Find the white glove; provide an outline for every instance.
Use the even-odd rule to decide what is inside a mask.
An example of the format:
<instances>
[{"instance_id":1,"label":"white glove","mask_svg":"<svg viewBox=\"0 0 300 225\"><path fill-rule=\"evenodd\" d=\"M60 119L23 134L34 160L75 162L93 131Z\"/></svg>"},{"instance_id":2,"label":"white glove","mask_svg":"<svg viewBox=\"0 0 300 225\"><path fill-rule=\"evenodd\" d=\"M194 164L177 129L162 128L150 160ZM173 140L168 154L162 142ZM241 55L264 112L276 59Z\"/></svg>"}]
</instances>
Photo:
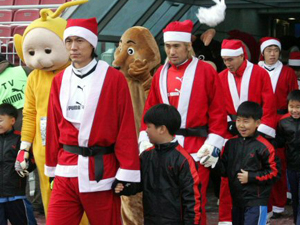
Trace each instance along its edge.
<instances>
[{"instance_id":1,"label":"white glove","mask_svg":"<svg viewBox=\"0 0 300 225\"><path fill-rule=\"evenodd\" d=\"M145 150L153 146L154 145L149 142L149 141L143 140L145 141L141 141L139 145L139 150L140 154Z\"/></svg>"},{"instance_id":2,"label":"white glove","mask_svg":"<svg viewBox=\"0 0 300 225\"><path fill-rule=\"evenodd\" d=\"M29 152L31 145L30 143L26 142L21 142L20 150L19 150L15 163L15 169L18 174L20 177L24 177L28 175L29 173L27 170L29 166Z\"/></svg>"},{"instance_id":3,"label":"white glove","mask_svg":"<svg viewBox=\"0 0 300 225\"><path fill-rule=\"evenodd\" d=\"M197 153L197 155L200 159L200 164L204 165L206 167L210 167L214 168L219 158L220 150L220 149L214 146L207 144L203 144L203 145L199 150Z\"/></svg>"}]
</instances>

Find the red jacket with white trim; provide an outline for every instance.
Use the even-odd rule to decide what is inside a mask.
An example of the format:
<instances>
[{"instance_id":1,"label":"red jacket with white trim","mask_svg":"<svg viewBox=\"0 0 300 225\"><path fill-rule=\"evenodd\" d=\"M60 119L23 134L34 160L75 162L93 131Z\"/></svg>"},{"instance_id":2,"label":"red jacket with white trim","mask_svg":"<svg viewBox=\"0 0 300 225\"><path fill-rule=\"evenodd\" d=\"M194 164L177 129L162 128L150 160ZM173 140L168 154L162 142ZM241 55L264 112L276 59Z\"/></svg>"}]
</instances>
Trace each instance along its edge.
<instances>
[{"instance_id":1,"label":"red jacket with white trim","mask_svg":"<svg viewBox=\"0 0 300 225\"><path fill-rule=\"evenodd\" d=\"M219 164L222 176L228 177L230 190L233 203L234 206L240 207L268 205L269 197L271 192L272 184L278 180L280 176L277 164L275 160L275 151L273 146L264 138L256 132L254 136L248 137L235 136L227 141ZM242 185L236 174L241 173L241 169L248 171L248 183Z\"/></svg>"},{"instance_id":2,"label":"red jacket with white trim","mask_svg":"<svg viewBox=\"0 0 300 225\"><path fill-rule=\"evenodd\" d=\"M196 153L203 144L205 142L221 149L224 142L224 138L227 128L226 115L221 84L218 75L212 66L194 57L185 71L182 82L178 104L177 108L181 116L182 121L181 128L194 128L208 125L208 137L184 137L180 135L177 135L177 139L182 146L190 153ZM167 93L167 72L170 64L165 64L164 66L160 67L154 76L149 94L145 106L143 115L153 106L157 104L164 103L169 104ZM146 129L146 124L142 121L141 130L139 138L139 142L147 140Z\"/></svg>"},{"instance_id":3,"label":"red jacket with white trim","mask_svg":"<svg viewBox=\"0 0 300 225\"><path fill-rule=\"evenodd\" d=\"M82 122L78 130L66 117L64 111L67 106L63 104L68 101L68 91L70 83L68 80L68 68L56 76L53 80L50 96L48 110L47 132L46 143L46 156L45 175L52 177L56 176L69 177L78 177L79 181L79 188L81 192L90 192L107 190L111 190L111 185L115 178L121 181L134 182L140 182L140 166L136 133L132 105L129 90L124 76L118 71L104 63L99 61L95 71L96 75L92 80L93 84L88 97L89 102L85 105ZM63 149L63 145L72 145L85 147L98 146L110 146L114 144L114 154L103 155L103 178L97 183L95 179L95 156L86 157L68 152Z\"/></svg>"},{"instance_id":4,"label":"red jacket with white trim","mask_svg":"<svg viewBox=\"0 0 300 225\"><path fill-rule=\"evenodd\" d=\"M248 79L246 81L246 72L244 72L242 80L241 89L241 96L237 96L234 88L236 89L234 78L230 79L230 76L233 76L228 69L223 70L219 75L223 89L222 95L223 99L223 103L226 107L227 115L236 115L237 108L242 102L247 101L252 101L257 103L262 106L263 110L263 116L261 122L261 124L258 129L261 132L270 136L275 137L276 119L276 107L275 96L273 92L270 78L267 72L263 69L258 66L251 63L247 62L247 66L249 69ZM228 137L231 137L228 131ZM228 118L229 122L231 120Z\"/></svg>"}]
</instances>

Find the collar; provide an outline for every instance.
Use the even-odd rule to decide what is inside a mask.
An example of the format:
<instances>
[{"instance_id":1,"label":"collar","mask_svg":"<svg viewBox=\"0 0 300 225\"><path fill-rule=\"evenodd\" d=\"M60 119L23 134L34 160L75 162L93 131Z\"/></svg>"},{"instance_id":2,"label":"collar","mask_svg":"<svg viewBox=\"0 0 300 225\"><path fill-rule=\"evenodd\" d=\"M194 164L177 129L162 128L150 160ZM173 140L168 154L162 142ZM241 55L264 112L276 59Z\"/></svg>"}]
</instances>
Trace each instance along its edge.
<instances>
[{"instance_id":1,"label":"collar","mask_svg":"<svg viewBox=\"0 0 300 225\"><path fill-rule=\"evenodd\" d=\"M4 137L9 135L13 133L14 133L14 128L12 128L12 129L2 134L0 134L0 136Z\"/></svg>"},{"instance_id":2,"label":"collar","mask_svg":"<svg viewBox=\"0 0 300 225\"><path fill-rule=\"evenodd\" d=\"M74 67L72 63L72 70L74 74L80 78L83 78L87 76L92 73L96 69L97 63L96 59L94 58L89 64L82 68L78 68L80 69Z\"/></svg>"},{"instance_id":3,"label":"collar","mask_svg":"<svg viewBox=\"0 0 300 225\"><path fill-rule=\"evenodd\" d=\"M263 67L269 72L273 71L275 68L279 66L279 59L275 64L271 65L269 65L264 62L263 63Z\"/></svg>"},{"instance_id":4,"label":"collar","mask_svg":"<svg viewBox=\"0 0 300 225\"><path fill-rule=\"evenodd\" d=\"M234 75L237 76L242 77L246 68L247 64L247 62L248 61L244 60L241 65L238 69L237 71L231 73Z\"/></svg>"},{"instance_id":5,"label":"collar","mask_svg":"<svg viewBox=\"0 0 300 225\"><path fill-rule=\"evenodd\" d=\"M178 141L174 138L171 142L160 144L155 144L155 149L160 151L169 150L176 147L177 145L178 147Z\"/></svg>"},{"instance_id":6,"label":"collar","mask_svg":"<svg viewBox=\"0 0 300 225\"><path fill-rule=\"evenodd\" d=\"M250 140L254 138L254 139L258 137L259 136L259 132L256 130L254 134L250 136L246 137L242 137L239 133L238 135L243 141Z\"/></svg>"},{"instance_id":7,"label":"collar","mask_svg":"<svg viewBox=\"0 0 300 225\"><path fill-rule=\"evenodd\" d=\"M188 59L182 63L178 65L175 65L169 62L169 63L173 69L180 70L185 70L188 66L192 60L192 58L190 59Z\"/></svg>"}]
</instances>

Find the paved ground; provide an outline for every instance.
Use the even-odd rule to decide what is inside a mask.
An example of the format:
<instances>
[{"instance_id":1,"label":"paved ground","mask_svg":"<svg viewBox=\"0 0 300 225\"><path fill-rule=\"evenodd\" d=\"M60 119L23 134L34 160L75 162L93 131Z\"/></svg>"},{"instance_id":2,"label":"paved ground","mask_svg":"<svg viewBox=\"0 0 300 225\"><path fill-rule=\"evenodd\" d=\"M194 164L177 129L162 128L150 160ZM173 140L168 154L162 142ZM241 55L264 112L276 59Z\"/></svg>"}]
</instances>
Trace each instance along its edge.
<instances>
[{"instance_id":1,"label":"paved ground","mask_svg":"<svg viewBox=\"0 0 300 225\"><path fill-rule=\"evenodd\" d=\"M207 221L207 225L217 225L218 223L218 212L217 199L210 190L208 193L207 216L208 220ZM292 211L292 207L289 205L287 206L282 218L274 220L272 218L271 222L271 225L293 225ZM36 217L38 225L45 225L45 216L38 213L36 213ZM211 190L211 187L208 188Z\"/></svg>"}]
</instances>

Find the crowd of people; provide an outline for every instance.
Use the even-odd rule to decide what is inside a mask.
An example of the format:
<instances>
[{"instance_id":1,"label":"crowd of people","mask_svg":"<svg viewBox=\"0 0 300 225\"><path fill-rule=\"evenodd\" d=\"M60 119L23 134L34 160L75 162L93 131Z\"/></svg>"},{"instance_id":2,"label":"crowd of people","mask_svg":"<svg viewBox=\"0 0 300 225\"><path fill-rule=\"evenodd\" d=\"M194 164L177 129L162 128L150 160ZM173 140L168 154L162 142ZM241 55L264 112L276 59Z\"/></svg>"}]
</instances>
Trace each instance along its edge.
<instances>
[{"instance_id":1,"label":"crowd of people","mask_svg":"<svg viewBox=\"0 0 300 225\"><path fill-rule=\"evenodd\" d=\"M239 40L223 40L220 53L226 69L219 73L209 64L196 58L191 43L193 24L191 20L171 22L163 31L166 62L156 72L145 104L140 133L137 138L130 94L124 74L96 57L95 51L98 41L97 22L95 18L85 19L69 19L63 37L65 48L70 56L71 64L53 78L47 112L45 139L45 174L50 178L52 191L47 216L47 224L52 225L66 224L75 225L79 224L85 211L90 224L116 225L122 224L120 195L132 195L143 191L144 224L196 224L207 225L206 213L207 192L211 169L220 171L221 179L219 201L219 224L249 225L269 223L270 217L277 218L284 212L288 182L292 196L294 223L300 225L299 191L300 153L299 139L300 103L300 92L297 78L300 70L300 52L294 52L290 55L289 66L283 64L280 60L281 43L277 38L267 37L260 39L261 61L256 65L249 61L243 42ZM0 219L4 225L7 219L13 224L36 224L30 203L26 200L25 189L26 175L35 168L32 150L21 143L20 136L16 131L17 109L2 98L0 108L0 140L2 147L1 169L4 175L0 179L2 185L0 189Z\"/></svg>"}]
</instances>

